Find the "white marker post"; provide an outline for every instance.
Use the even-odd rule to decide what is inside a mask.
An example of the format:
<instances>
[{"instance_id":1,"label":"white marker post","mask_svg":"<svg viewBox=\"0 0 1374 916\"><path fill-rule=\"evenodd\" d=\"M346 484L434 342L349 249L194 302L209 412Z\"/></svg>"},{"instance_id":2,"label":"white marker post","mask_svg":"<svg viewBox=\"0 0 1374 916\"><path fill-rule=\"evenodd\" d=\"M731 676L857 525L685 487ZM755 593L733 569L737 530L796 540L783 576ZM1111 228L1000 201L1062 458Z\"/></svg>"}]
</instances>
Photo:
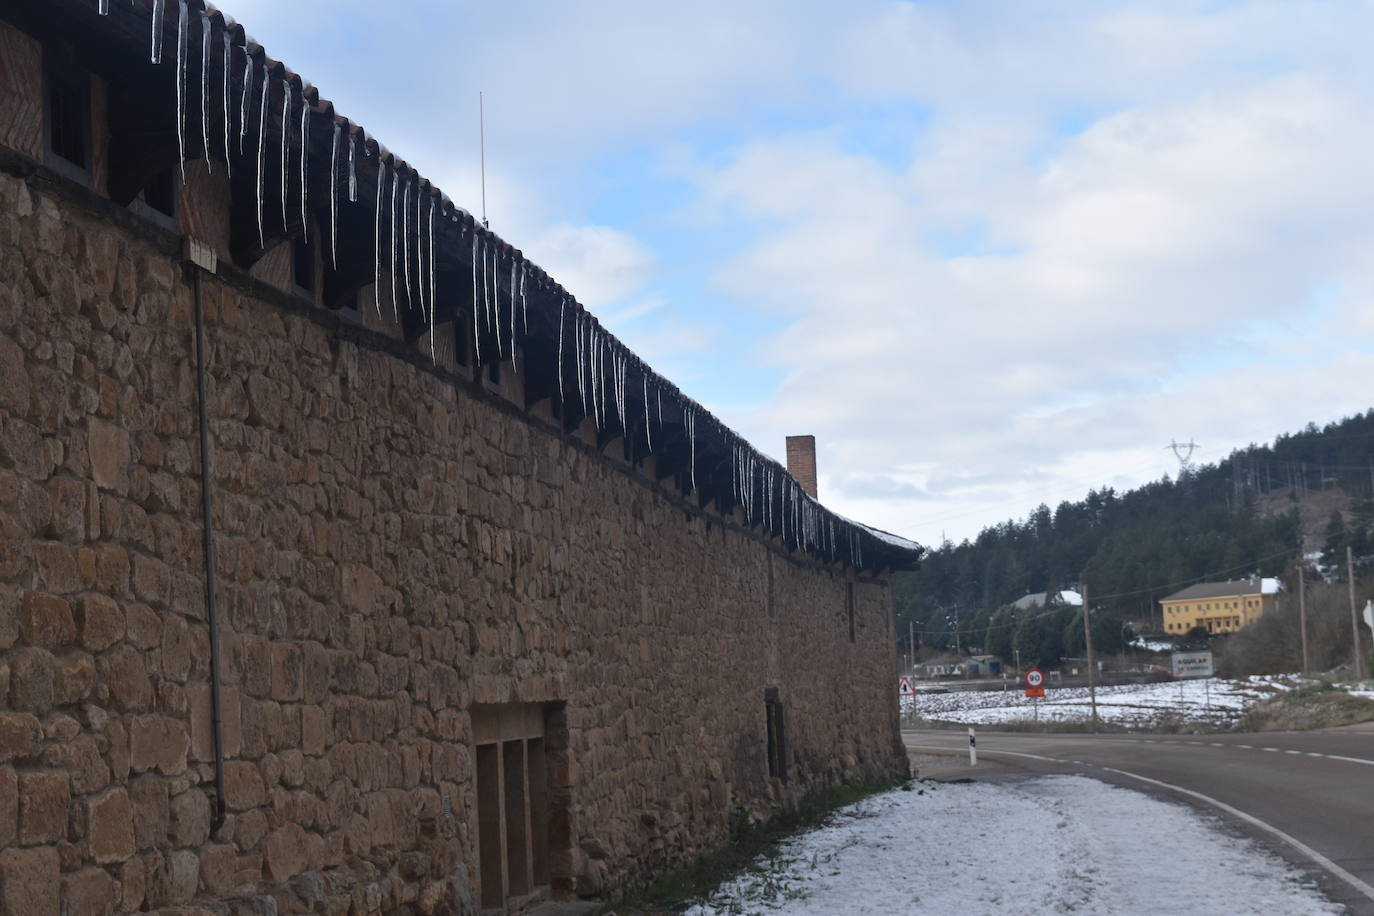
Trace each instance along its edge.
<instances>
[{"instance_id":1,"label":"white marker post","mask_svg":"<svg viewBox=\"0 0 1374 916\"><path fill-rule=\"evenodd\" d=\"M969 744L969 752L970 766L976 766L977 759L976 752L976 742L975 729L970 726L968 730Z\"/></svg>"}]
</instances>

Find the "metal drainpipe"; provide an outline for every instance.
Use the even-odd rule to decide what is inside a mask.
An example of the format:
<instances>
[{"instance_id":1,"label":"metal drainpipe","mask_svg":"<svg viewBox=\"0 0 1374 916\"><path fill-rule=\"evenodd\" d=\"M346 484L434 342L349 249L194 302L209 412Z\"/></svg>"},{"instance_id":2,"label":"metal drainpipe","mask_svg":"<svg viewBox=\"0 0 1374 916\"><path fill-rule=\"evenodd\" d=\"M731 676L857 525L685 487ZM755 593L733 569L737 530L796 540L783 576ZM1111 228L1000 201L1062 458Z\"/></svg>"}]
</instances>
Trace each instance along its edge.
<instances>
[{"instance_id":1,"label":"metal drainpipe","mask_svg":"<svg viewBox=\"0 0 1374 916\"><path fill-rule=\"evenodd\" d=\"M212 736L215 774L215 817L211 832L217 832L223 825L226 816L220 668L220 647L215 580L216 560L212 508L212 479L206 375L206 354L202 271L214 272L217 265L213 251L203 244L187 238L188 259L192 262L194 310L197 363L196 367L200 441L203 525L203 546L205 570L205 593L209 634Z\"/></svg>"}]
</instances>

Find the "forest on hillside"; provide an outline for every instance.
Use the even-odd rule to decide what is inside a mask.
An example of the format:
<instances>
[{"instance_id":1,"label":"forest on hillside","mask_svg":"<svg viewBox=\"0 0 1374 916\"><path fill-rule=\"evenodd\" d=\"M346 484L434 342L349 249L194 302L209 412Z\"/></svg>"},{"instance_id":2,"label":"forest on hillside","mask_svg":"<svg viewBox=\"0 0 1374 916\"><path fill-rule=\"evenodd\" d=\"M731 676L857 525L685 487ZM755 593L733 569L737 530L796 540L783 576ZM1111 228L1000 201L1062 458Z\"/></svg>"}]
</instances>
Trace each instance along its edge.
<instances>
[{"instance_id":1,"label":"forest on hillside","mask_svg":"<svg viewBox=\"0 0 1374 916\"><path fill-rule=\"evenodd\" d=\"M1087 587L1093 611L1093 641L1098 651L1115 652L1137 632L1158 632L1158 599L1193 583L1257 576L1292 578L1304 553L1321 553L1308 563L1313 575L1342 578L1347 544L1367 565L1374 556L1374 415L1374 409L1322 427L1311 424L1298 433L1280 435L1271 445L1250 445L1213 464L1202 465L1124 493L1108 488L1092 491L1080 501L1040 506L1025 519L985 528L974 540L943 544L924 555L920 570L893 578L898 632L905 653L909 632L922 654L977 649L1010 660L1017 651L1028 665L1032 659L1047 663L1083 652L1082 613L1076 606L1021 612L1009 605L1023 595ZM1304 533L1299 509L1330 502L1346 508L1330 513L1317 530Z\"/></svg>"}]
</instances>

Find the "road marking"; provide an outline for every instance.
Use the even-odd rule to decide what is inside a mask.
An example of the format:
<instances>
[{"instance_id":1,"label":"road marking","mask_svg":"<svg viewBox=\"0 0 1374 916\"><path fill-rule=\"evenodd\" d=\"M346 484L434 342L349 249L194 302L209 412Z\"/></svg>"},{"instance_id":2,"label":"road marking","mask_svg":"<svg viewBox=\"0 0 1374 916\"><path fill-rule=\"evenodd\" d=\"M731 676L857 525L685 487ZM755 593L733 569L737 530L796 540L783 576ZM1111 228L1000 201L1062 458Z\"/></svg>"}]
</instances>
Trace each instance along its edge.
<instances>
[{"instance_id":1,"label":"road marking","mask_svg":"<svg viewBox=\"0 0 1374 916\"><path fill-rule=\"evenodd\" d=\"M1363 759L1337 755L1322 755L1329 759L1362 764L1374 766L1374 760Z\"/></svg>"},{"instance_id":2,"label":"road marking","mask_svg":"<svg viewBox=\"0 0 1374 916\"><path fill-rule=\"evenodd\" d=\"M1218 742L1210 742L1210 746L1215 747L1225 747L1225 744Z\"/></svg>"},{"instance_id":3,"label":"road marking","mask_svg":"<svg viewBox=\"0 0 1374 916\"><path fill-rule=\"evenodd\" d=\"M1261 750L1268 752L1278 752L1280 748L1272 747L1262 747Z\"/></svg>"},{"instance_id":4,"label":"road marking","mask_svg":"<svg viewBox=\"0 0 1374 916\"><path fill-rule=\"evenodd\" d=\"M1236 746L1240 748L1249 749L1254 749L1252 745L1244 744L1237 744Z\"/></svg>"},{"instance_id":5,"label":"road marking","mask_svg":"<svg viewBox=\"0 0 1374 916\"><path fill-rule=\"evenodd\" d=\"M1296 838L1249 814L1225 803L1199 792L1179 786L1111 767L1100 766L1099 769L1134 779L1201 800L1281 839L1336 877L1344 881L1370 900L1374 902L1374 887L1354 875ZM1062 759L1015 751L997 750L984 753L1007 755L1063 764L1069 762ZM947 753L960 753L945 747L923 746L907 744L907 748L915 750L932 750ZM1331 759L1339 759L1374 765L1374 761L1339 757L1331 754ZM1263 748L1267 750L1278 750L1273 748Z\"/></svg>"}]
</instances>

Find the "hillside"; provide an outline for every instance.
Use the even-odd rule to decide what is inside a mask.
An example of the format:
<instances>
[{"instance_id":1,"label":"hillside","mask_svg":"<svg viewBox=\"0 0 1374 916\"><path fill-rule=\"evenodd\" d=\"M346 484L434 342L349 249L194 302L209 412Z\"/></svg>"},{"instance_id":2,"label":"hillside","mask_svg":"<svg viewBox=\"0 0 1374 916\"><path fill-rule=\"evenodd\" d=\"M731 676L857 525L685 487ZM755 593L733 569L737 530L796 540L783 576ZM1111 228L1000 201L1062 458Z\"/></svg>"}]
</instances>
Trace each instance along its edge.
<instances>
[{"instance_id":1,"label":"hillside","mask_svg":"<svg viewBox=\"0 0 1374 916\"><path fill-rule=\"evenodd\" d=\"M1083 500L1039 507L1026 518L984 529L973 541L944 544L928 553L919 571L897 575L894 586L899 636L914 632L917 648L929 652L974 647L1008 657L1015 649L1034 658L1081 651L1081 619L1075 609L1019 616L1006 606L1022 595L1088 585L1095 613L1094 641L1102 652L1116 652L1131 632L1157 632L1158 598L1195 582L1252 576L1286 576L1302 554L1319 554L1328 568L1343 560L1347 543L1363 558L1371 553L1371 524L1374 520L1374 413L1374 409L1339 422L1279 436L1272 444L1248 446L1217 462L1122 493L1109 488L1090 492Z\"/></svg>"}]
</instances>

